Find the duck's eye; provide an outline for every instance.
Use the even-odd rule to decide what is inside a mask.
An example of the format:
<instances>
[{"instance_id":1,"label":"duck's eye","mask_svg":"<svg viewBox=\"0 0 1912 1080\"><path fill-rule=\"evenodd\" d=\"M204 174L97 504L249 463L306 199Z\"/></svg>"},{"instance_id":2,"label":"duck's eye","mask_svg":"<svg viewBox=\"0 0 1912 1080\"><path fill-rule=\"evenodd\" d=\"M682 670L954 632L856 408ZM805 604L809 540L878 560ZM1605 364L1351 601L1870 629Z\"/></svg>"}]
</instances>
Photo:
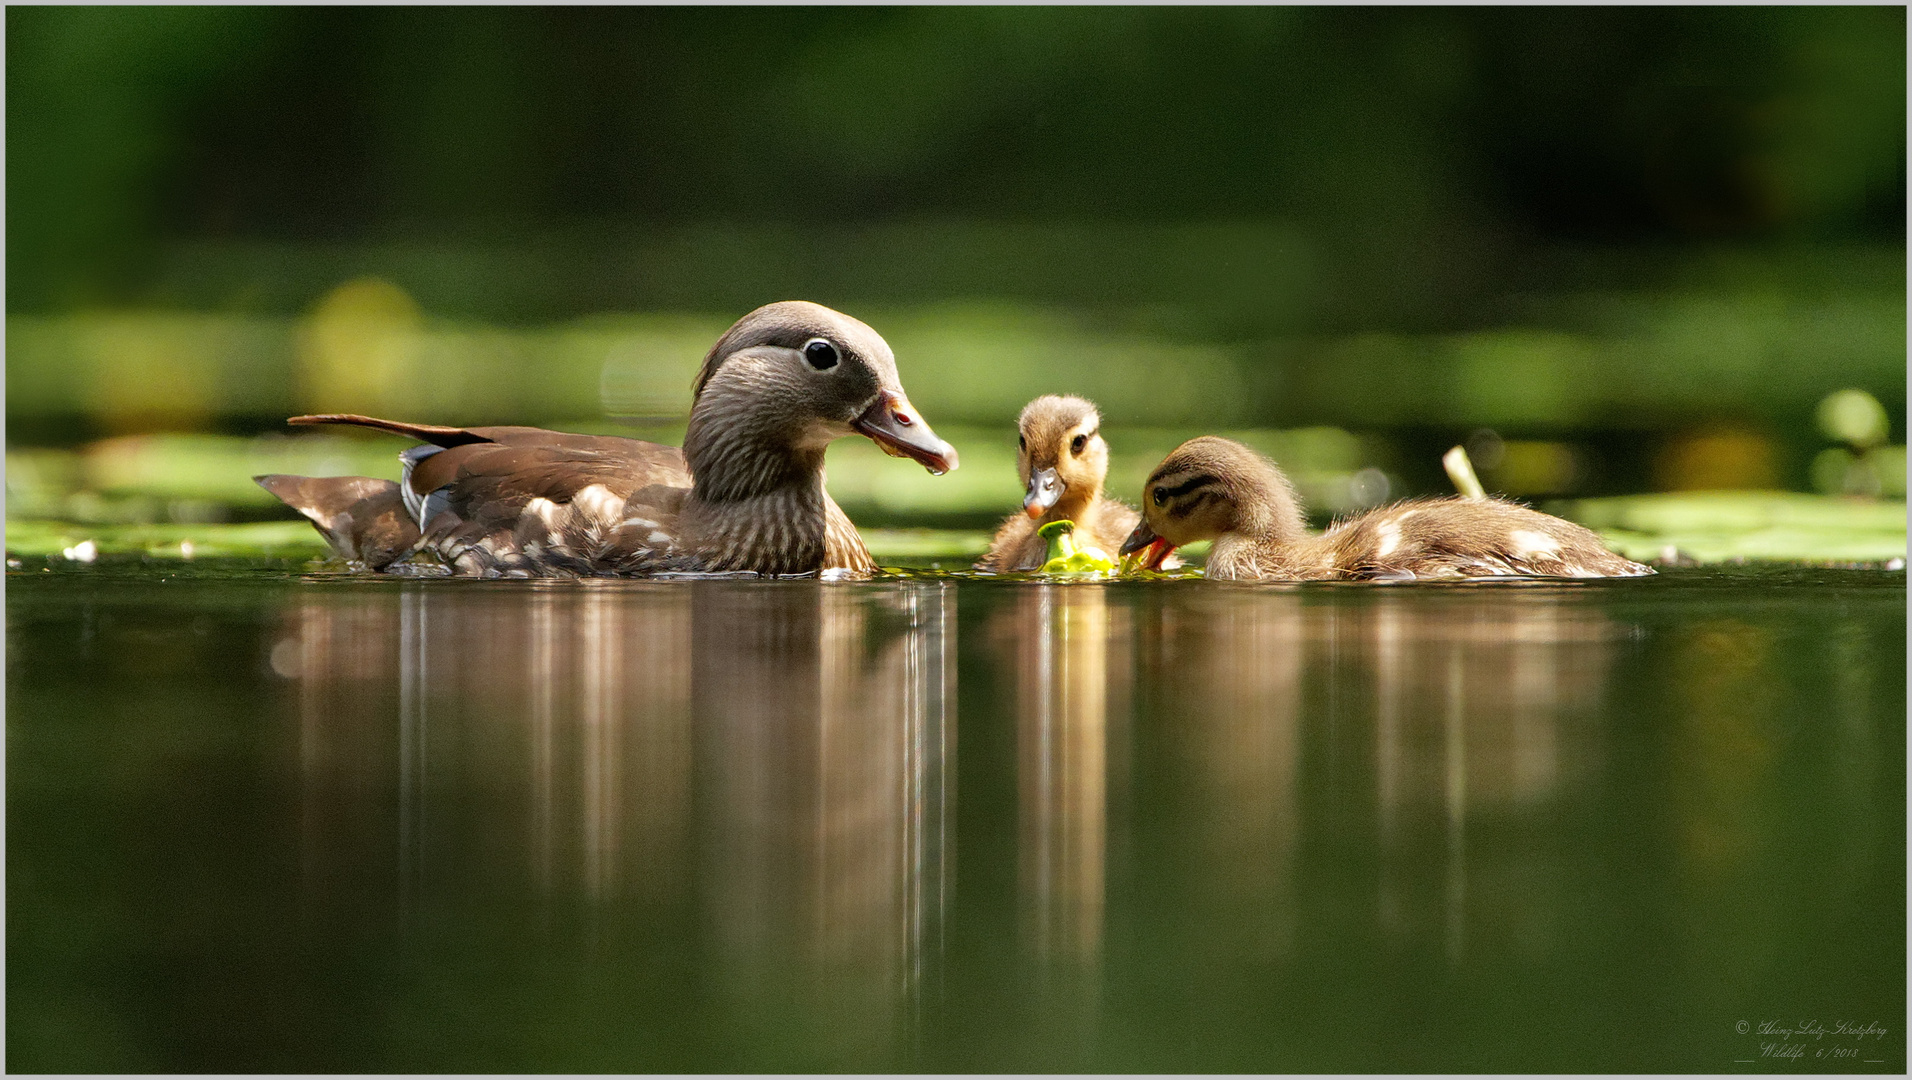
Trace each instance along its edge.
<instances>
[{"instance_id":1,"label":"duck's eye","mask_svg":"<svg viewBox=\"0 0 1912 1080\"><path fill-rule=\"evenodd\" d=\"M1026 436L1019 435L1018 443L1019 451L1026 451L1027 445Z\"/></svg>"},{"instance_id":2,"label":"duck's eye","mask_svg":"<svg viewBox=\"0 0 1912 1080\"><path fill-rule=\"evenodd\" d=\"M819 338L811 340L804 345L802 351L807 362L816 370L826 370L838 365L840 358L837 348L830 342Z\"/></svg>"},{"instance_id":3,"label":"duck's eye","mask_svg":"<svg viewBox=\"0 0 1912 1080\"><path fill-rule=\"evenodd\" d=\"M1084 450L1087 440L1087 434L1078 434L1071 440L1071 452L1075 455L1080 455Z\"/></svg>"},{"instance_id":4,"label":"duck's eye","mask_svg":"<svg viewBox=\"0 0 1912 1080\"><path fill-rule=\"evenodd\" d=\"M1158 507L1164 506L1167 501L1167 496L1164 489L1158 488L1152 492L1151 498L1154 505Z\"/></svg>"}]
</instances>

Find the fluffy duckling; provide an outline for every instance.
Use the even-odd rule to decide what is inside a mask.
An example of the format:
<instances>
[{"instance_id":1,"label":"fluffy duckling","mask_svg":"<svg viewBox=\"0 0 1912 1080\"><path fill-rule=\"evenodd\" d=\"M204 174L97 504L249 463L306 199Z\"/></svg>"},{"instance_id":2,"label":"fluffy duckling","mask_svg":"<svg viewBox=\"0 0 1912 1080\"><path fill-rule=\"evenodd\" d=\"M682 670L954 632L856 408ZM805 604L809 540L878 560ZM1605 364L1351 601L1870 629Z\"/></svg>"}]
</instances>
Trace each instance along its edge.
<instances>
[{"instance_id":1,"label":"fluffy duckling","mask_svg":"<svg viewBox=\"0 0 1912 1080\"><path fill-rule=\"evenodd\" d=\"M1078 542L1113 554L1140 518L1134 509L1101 493L1108 467L1108 448L1099 433L1100 419L1094 404L1080 397L1047 395L1030 402L1019 416L1018 469L1026 491L1022 512L1006 519L976 569L998 573L1037 570L1048 558L1048 542L1037 534L1042 526L1061 519L1074 522Z\"/></svg>"},{"instance_id":2,"label":"fluffy duckling","mask_svg":"<svg viewBox=\"0 0 1912 1080\"><path fill-rule=\"evenodd\" d=\"M1499 499L1452 497L1403 501L1337 523L1320 536L1308 534L1294 488L1277 467L1244 445L1219 437L1200 437L1178 447L1153 471L1144 488L1144 518L1122 546L1122 553L1143 552L1142 566L1153 569L1173 548L1203 539L1215 540L1204 576L1227 580L1307 580L1340 579L1401 580L1510 576L1581 578L1636 576L1655 572L1607 550L1596 535L1584 527Z\"/></svg>"},{"instance_id":3,"label":"fluffy duckling","mask_svg":"<svg viewBox=\"0 0 1912 1080\"><path fill-rule=\"evenodd\" d=\"M256 481L312 520L340 554L365 569L383 569L417 550L432 555L456 574L482 576L642 575L668 571L751 571L762 574L865 574L876 567L855 528L824 488L824 450L835 438L862 433L892 455L913 458L937 475L957 467L958 455L912 408L900 383L890 348L874 330L854 318L810 302L781 302L757 309L735 323L709 351L696 381L684 449L625 438L562 433L527 427L440 428L343 414L294 417L292 424L351 424L396 432L428 443L402 452L403 478L398 484L367 478L257 477Z\"/></svg>"}]
</instances>

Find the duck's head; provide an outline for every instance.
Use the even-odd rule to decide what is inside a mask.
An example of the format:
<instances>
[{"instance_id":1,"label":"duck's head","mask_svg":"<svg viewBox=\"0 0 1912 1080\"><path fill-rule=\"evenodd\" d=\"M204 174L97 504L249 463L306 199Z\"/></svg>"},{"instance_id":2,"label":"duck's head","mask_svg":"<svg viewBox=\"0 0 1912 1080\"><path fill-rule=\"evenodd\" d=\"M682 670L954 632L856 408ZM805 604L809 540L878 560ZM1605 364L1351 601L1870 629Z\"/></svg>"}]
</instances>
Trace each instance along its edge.
<instances>
[{"instance_id":1,"label":"duck's head","mask_svg":"<svg viewBox=\"0 0 1912 1080\"><path fill-rule=\"evenodd\" d=\"M1094 404L1080 397L1047 395L1028 403L1019 418L1018 469L1025 488L1024 511L1032 518L1040 518L1059 504L1066 510L1061 517L1074 518L1100 491L1108 469L1108 448L1099 433L1100 419Z\"/></svg>"},{"instance_id":2,"label":"duck's head","mask_svg":"<svg viewBox=\"0 0 1912 1080\"><path fill-rule=\"evenodd\" d=\"M1166 457L1150 475L1143 489L1142 519L1120 549L1124 555L1142 552L1141 566L1155 570L1176 547L1233 533L1284 540L1298 539L1303 527L1298 503L1290 482L1275 466L1248 447L1228 439L1206 435L1184 443Z\"/></svg>"},{"instance_id":3,"label":"duck's head","mask_svg":"<svg viewBox=\"0 0 1912 1080\"><path fill-rule=\"evenodd\" d=\"M952 446L938 437L909 401L900 382L890 347L872 328L854 318L812 302L788 301L765 305L739 319L712 347L694 384L695 399L685 442L686 455L700 481L709 470L739 455L762 456L787 450L794 457L819 459L828 442L852 434L864 434L892 456L909 457L939 475L958 467L958 454Z\"/></svg>"}]
</instances>

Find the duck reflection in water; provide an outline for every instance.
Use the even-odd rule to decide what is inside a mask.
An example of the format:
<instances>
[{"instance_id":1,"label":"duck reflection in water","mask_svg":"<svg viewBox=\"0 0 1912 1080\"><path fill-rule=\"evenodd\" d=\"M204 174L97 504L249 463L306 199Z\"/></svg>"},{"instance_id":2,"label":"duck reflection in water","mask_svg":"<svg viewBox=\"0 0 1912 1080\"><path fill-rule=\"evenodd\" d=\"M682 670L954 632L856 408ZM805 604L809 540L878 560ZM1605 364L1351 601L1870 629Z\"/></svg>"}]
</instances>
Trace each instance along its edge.
<instances>
[{"instance_id":1,"label":"duck reflection in water","mask_svg":"<svg viewBox=\"0 0 1912 1080\"><path fill-rule=\"evenodd\" d=\"M940 940L945 888L945 831L954 734L954 616L951 585L898 585L854 591L813 587L709 589L696 619L693 716L699 735L698 774L708 778L708 808L699 835L703 876L716 906L714 927L738 975L754 983L785 978L779 955L793 952L812 962L797 979L852 973L874 994L917 985Z\"/></svg>"},{"instance_id":2,"label":"duck reflection in water","mask_svg":"<svg viewBox=\"0 0 1912 1080\"><path fill-rule=\"evenodd\" d=\"M516 895L560 944L570 917L611 928L652 927L691 943L723 1006L742 1016L781 1014L756 1005L796 1000L800 1014L903 1018L936 968L947 890L954 767L955 584L905 581L845 588L809 583L571 583L511 592L409 583L394 591L312 590L290 614L272 661L297 689L307 885L316 905L419 914L468 889ZM1151 911L1148 939L1264 963L1305 954L1314 922L1351 916L1310 910L1308 895L1345 895L1348 874L1372 883L1352 913L1404 948L1459 963L1484 950L1546 953L1565 917L1552 866L1569 856L1518 830L1479 831L1544 812L1593 769L1597 715L1625 630L1567 586L1368 590L1206 586L1013 586L982 592L989 650L1008 687L986 710L1014 723L1020 937L1054 994L1092 1001L1111 928ZM834 1060L865 1060L896 1027L820 1023Z\"/></svg>"},{"instance_id":3,"label":"duck reflection in water","mask_svg":"<svg viewBox=\"0 0 1912 1080\"><path fill-rule=\"evenodd\" d=\"M1105 901L1110 725L1122 726L1127 714L1127 610L1110 607L1103 589L1046 585L1017 591L1009 604L993 613L989 634L1008 671L1009 698L1017 731L1018 875L1024 933L1038 958L1090 962L1100 954Z\"/></svg>"},{"instance_id":4,"label":"duck reflection in water","mask_svg":"<svg viewBox=\"0 0 1912 1080\"><path fill-rule=\"evenodd\" d=\"M1239 596L1203 595L1192 604L1148 604L1139 615L1139 667L1150 724L1138 753L1155 760L1183 795L1163 835L1177 839L1161 856L1176 866L1187 893L1174 899L1195 913L1194 926L1230 926L1229 953L1266 960L1284 952L1293 923L1291 864L1299 826L1296 792L1304 668L1333 657L1308 654L1305 645L1311 614L1296 593L1263 592L1244 604ZM1187 948L1220 941L1214 934L1197 934Z\"/></svg>"},{"instance_id":5,"label":"duck reflection in water","mask_svg":"<svg viewBox=\"0 0 1912 1080\"><path fill-rule=\"evenodd\" d=\"M1159 859L1178 870L1167 903L1195 912L1196 941L1271 960L1297 948L1296 927L1325 915L1299 905L1297 880L1361 873L1368 851L1378 858L1373 917L1383 934L1462 961L1474 938L1541 949L1553 932L1555 900L1532 892L1559 876L1528 872L1560 854L1499 846L1469 854L1468 823L1478 817L1503 822L1543 810L1591 767L1592 736L1622 627L1557 586L1482 590L1376 592L1353 604L1298 589L1209 590L1174 599L1151 596L1136 611L1139 690L1136 753L1178 790L1176 820L1153 826L1165 840Z\"/></svg>"},{"instance_id":6,"label":"duck reflection in water","mask_svg":"<svg viewBox=\"0 0 1912 1080\"><path fill-rule=\"evenodd\" d=\"M1532 892L1563 878L1544 871L1561 853L1493 846L1489 855L1469 852L1469 821L1507 822L1542 811L1592 770L1597 719L1623 628L1595 607L1571 602L1571 591L1536 586L1437 597L1432 604L1392 595L1342 617L1337 633L1357 636L1374 675L1373 718L1377 824L1384 860L1378 911L1383 929L1394 936L1438 940L1450 964L1464 959L1476 935L1490 945L1544 950L1554 933L1555 899ZM1438 928L1425 922L1426 913L1441 912Z\"/></svg>"},{"instance_id":7,"label":"duck reflection in water","mask_svg":"<svg viewBox=\"0 0 1912 1080\"><path fill-rule=\"evenodd\" d=\"M945 892L945 826L954 737L954 603L950 584L901 583L848 590L813 584L583 582L509 594L408 584L396 594L317 591L289 612L273 664L296 685L303 792L303 859L308 905L386 902L411 916L452 901L463 887L520 892L543 921L581 903L587 925L647 921L676 926L714 945L727 996L746 1017L763 995L813 999L812 1008L906 1009L939 948ZM882 1042L885 1025L820 1025L833 1038ZM366 857L382 846L397 847L393 861ZM828 1048L855 1059L857 1045Z\"/></svg>"}]
</instances>

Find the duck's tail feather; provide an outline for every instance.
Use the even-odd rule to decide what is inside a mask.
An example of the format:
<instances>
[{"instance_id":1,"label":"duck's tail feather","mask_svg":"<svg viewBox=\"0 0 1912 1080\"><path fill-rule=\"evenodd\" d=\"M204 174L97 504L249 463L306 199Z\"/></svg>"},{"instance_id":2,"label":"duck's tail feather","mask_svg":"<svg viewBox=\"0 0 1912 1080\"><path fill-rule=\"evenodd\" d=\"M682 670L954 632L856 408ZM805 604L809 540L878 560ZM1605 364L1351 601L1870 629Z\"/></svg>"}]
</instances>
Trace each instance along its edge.
<instances>
[{"instance_id":1,"label":"duck's tail feather","mask_svg":"<svg viewBox=\"0 0 1912 1080\"><path fill-rule=\"evenodd\" d=\"M290 417L286 423L293 425L314 425L337 424L367 427L399 434L447 448L467 444L493 441L490 437L470 429L444 426L417 424L386 420L355 414L318 414Z\"/></svg>"},{"instance_id":2,"label":"duck's tail feather","mask_svg":"<svg viewBox=\"0 0 1912 1080\"><path fill-rule=\"evenodd\" d=\"M308 477L280 474L255 475L254 482L309 519L336 552L350 562L379 570L409 555L416 547L421 533L403 503L398 484L391 481L365 477Z\"/></svg>"}]
</instances>

